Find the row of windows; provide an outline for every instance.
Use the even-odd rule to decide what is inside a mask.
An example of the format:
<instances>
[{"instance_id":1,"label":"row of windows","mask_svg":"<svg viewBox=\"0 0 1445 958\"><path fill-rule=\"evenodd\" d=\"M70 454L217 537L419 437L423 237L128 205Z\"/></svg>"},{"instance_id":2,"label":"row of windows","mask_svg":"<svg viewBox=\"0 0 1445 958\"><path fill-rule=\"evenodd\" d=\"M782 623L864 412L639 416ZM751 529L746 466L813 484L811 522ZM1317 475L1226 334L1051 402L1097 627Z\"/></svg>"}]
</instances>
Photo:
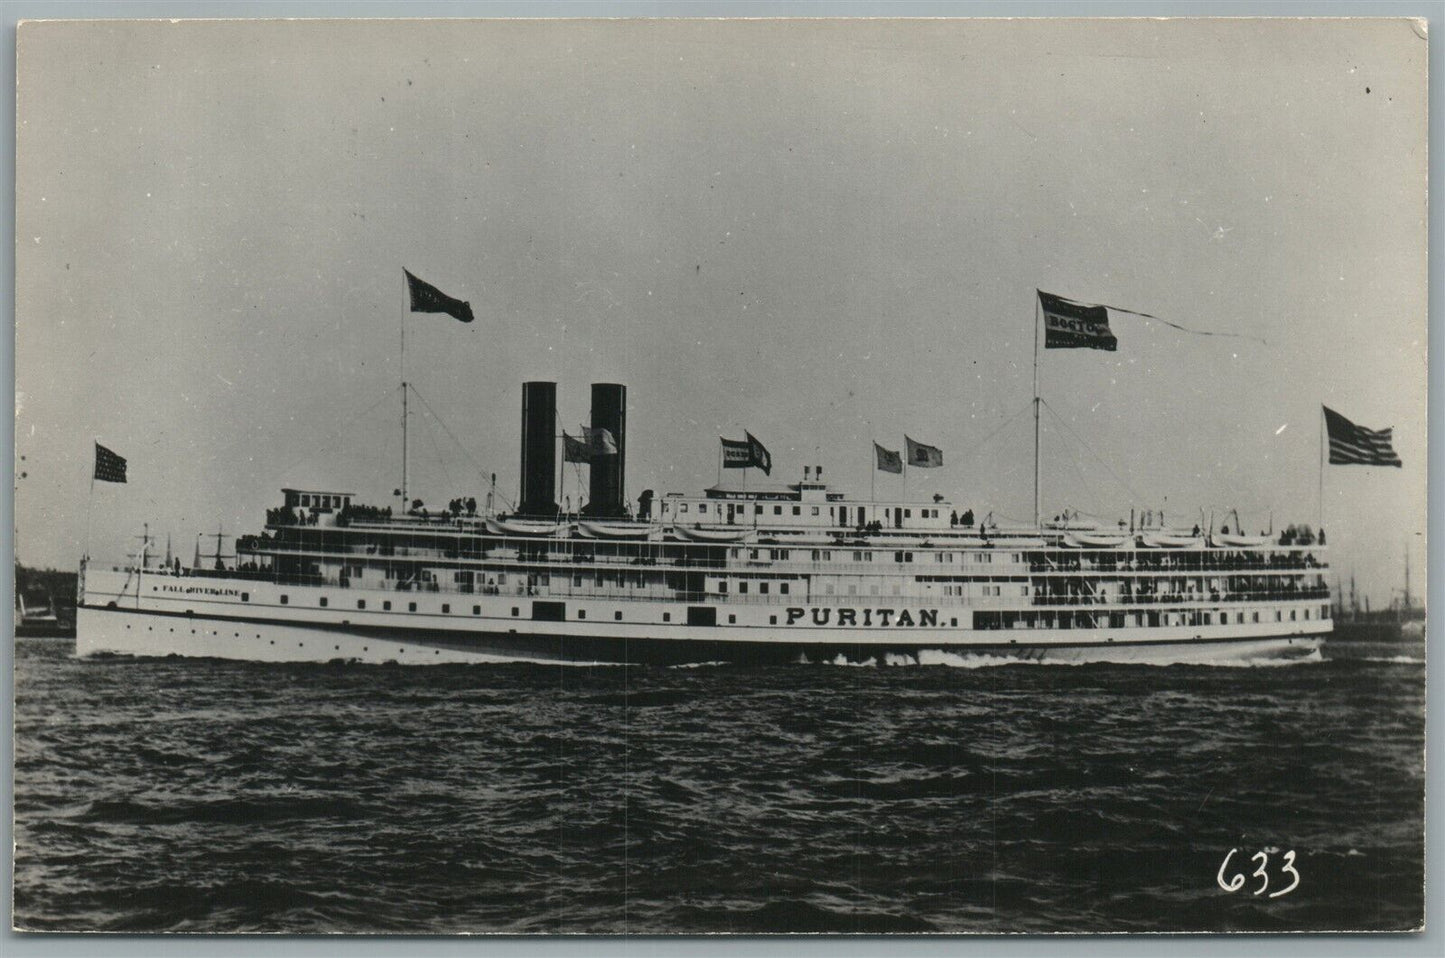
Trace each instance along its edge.
<instances>
[{"instance_id":1,"label":"row of windows","mask_svg":"<svg viewBox=\"0 0 1445 958\"><path fill-rule=\"evenodd\" d=\"M1021 611L1015 612L979 612L975 614L975 629L1086 628L1108 628L1212 625L1217 624L1227 625L1232 624L1261 623L1262 612L1209 612L1194 610L1174 612L1153 611L1130 613L1117 612L1107 613L1082 612L1068 613ZM1309 620L1313 618L1325 619L1329 617L1328 606L1323 606L1317 611L1312 608L1289 611L1288 621ZM1285 622L1284 610L1273 610L1273 622ZM1268 621L1268 612L1262 615Z\"/></svg>"},{"instance_id":2,"label":"row of windows","mask_svg":"<svg viewBox=\"0 0 1445 958\"><path fill-rule=\"evenodd\" d=\"M343 508L345 498L339 495L301 494L299 498L299 504L303 507L329 508L338 509Z\"/></svg>"},{"instance_id":3,"label":"row of windows","mask_svg":"<svg viewBox=\"0 0 1445 958\"><path fill-rule=\"evenodd\" d=\"M743 514L746 510L746 506L742 505L733 506L729 504L728 511L734 514ZM709 512L709 503L697 503L696 512L705 514ZM803 515L801 506L791 506L791 514L795 516ZM764 505L754 505L754 515L764 515ZM679 513L689 513L689 504L684 502L679 505ZM783 506L774 505L772 515L783 515ZM820 506L811 506L811 516L820 516ZM716 511L719 515L723 514L723 507L720 503ZM829 512L830 516L834 514L834 510L830 507Z\"/></svg>"},{"instance_id":4,"label":"row of windows","mask_svg":"<svg viewBox=\"0 0 1445 958\"><path fill-rule=\"evenodd\" d=\"M755 583L757 594L765 595L770 594L770 582L763 581ZM740 580L737 585L737 594L748 594L750 585L748 580ZM789 583L783 582L778 584L778 595L789 595ZM720 580L718 584L718 593L723 594L728 593L728 580Z\"/></svg>"},{"instance_id":5,"label":"row of windows","mask_svg":"<svg viewBox=\"0 0 1445 958\"><path fill-rule=\"evenodd\" d=\"M901 513L901 518L912 518L912 508L890 509L885 507L882 511L885 518L891 520ZM919 510L920 518L940 518L940 510L936 508L923 508ZM729 503L726 507L728 512L736 515L746 513L747 505ZM709 513L709 502L700 502L695 504L697 513L704 514ZM803 516L803 506L794 505L789 507L793 516ZM776 516L784 515L784 505L772 505L772 514ZM688 513L691 505L685 501L678 504L678 513ZM808 507L810 516L821 516L821 507L815 505ZM765 506L756 503L753 507L753 515L764 515ZM724 504L717 504L716 512L721 516L724 512ZM829 516L836 516L836 507L828 507Z\"/></svg>"},{"instance_id":6,"label":"row of windows","mask_svg":"<svg viewBox=\"0 0 1445 958\"><path fill-rule=\"evenodd\" d=\"M1009 562L1018 563L1022 561L1022 553L963 553L941 552L934 554L935 562L952 563L956 556L966 560L982 564L991 564L996 560L1002 563ZM750 560L759 560L764 553L773 561L788 561L791 557L791 549L747 549L733 548L731 558L741 558L745 550ZM811 562L833 562L833 550L812 549L810 553ZM853 562L873 562L874 550L853 550L851 554ZM895 563L914 562L914 551L898 550L893 553Z\"/></svg>"},{"instance_id":7,"label":"row of windows","mask_svg":"<svg viewBox=\"0 0 1445 958\"><path fill-rule=\"evenodd\" d=\"M451 614L452 608L450 603L443 603L440 607L441 614ZM576 618L584 621L587 617L587 609L577 609ZM356 606L358 610L366 610L367 604L365 599L357 599ZM385 599L382 603L382 611L392 611L392 602ZM510 615L515 618L520 616L520 606L511 606ZM328 596L318 598L319 607L328 608ZM471 614L478 617L481 613L481 605L472 605ZM613 617L615 621L623 621L622 610L614 610ZM289 594L281 594L280 604L289 606ZM408 612L417 612L417 602L408 602ZM663 622L671 622L671 612L664 612L662 618ZM736 624L736 614L729 614L727 620L729 624ZM761 593L768 593L767 583L762 583ZM787 584L781 584L781 594L787 594ZM249 601L249 594L243 594L242 601ZM771 622L776 625L776 616L771 616ZM745 582L740 591L747 592Z\"/></svg>"}]
</instances>

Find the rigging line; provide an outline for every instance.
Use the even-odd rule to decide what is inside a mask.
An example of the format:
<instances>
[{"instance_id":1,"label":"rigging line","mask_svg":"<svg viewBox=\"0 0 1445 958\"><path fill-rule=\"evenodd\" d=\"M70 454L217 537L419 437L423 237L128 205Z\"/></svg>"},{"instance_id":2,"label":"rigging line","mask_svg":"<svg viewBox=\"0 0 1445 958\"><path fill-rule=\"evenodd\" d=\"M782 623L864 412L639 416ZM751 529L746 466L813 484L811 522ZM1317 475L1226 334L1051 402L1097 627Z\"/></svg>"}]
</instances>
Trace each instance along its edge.
<instances>
[{"instance_id":1,"label":"rigging line","mask_svg":"<svg viewBox=\"0 0 1445 958\"><path fill-rule=\"evenodd\" d=\"M453 482L446 464L446 459L442 453L433 431L429 430L426 433L428 438L432 443L435 455L443 473L443 477L449 489L455 489L456 487Z\"/></svg>"},{"instance_id":2,"label":"rigging line","mask_svg":"<svg viewBox=\"0 0 1445 958\"><path fill-rule=\"evenodd\" d=\"M1112 312L1122 313L1158 322L1182 332L1194 335L1245 339L1267 346L1270 344L1264 338L1241 333L1192 329L1177 323L1163 319L1157 316L1130 309L1104 304L1106 309ZM1062 297L1058 298L1075 305L1086 306L1093 304L1082 303Z\"/></svg>"},{"instance_id":3,"label":"rigging line","mask_svg":"<svg viewBox=\"0 0 1445 958\"><path fill-rule=\"evenodd\" d=\"M1030 410L1032 405L1032 399L1030 402L1022 407L986 437L972 446L972 450L977 450L985 445L1015 421L1024 413Z\"/></svg>"},{"instance_id":4,"label":"rigging line","mask_svg":"<svg viewBox=\"0 0 1445 958\"><path fill-rule=\"evenodd\" d=\"M989 514L993 516L995 519L1000 518L1006 519L1011 522L1018 523L1026 527L1032 525L1033 520L1016 517L1004 514L995 510L991 510Z\"/></svg>"},{"instance_id":5,"label":"rigging line","mask_svg":"<svg viewBox=\"0 0 1445 958\"><path fill-rule=\"evenodd\" d=\"M331 436L335 439L339 439L354 422L369 413L399 390L400 386L391 386L374 402L366 408L354 414L337 428L331 431ZM324 442L311 448L307 452L280 471L280 475L285 475L299 466L331 448L330 444Z\"/></svg>"},{"instance_id":6,"label":"rigging line","mask_svg":"<svg viewBox=\"0 0 1445 958\"><path fill-rule=\"evenodd\" d=\"M1068 463L1074 471L1089 500L1097 501L1098 497L1086 477L1076 454L1069 458ZM1086 514L1075 506L1065 503L1062 510L1062 515L1066 520L1073 513L1081 515Z\"/></svg>"},{"instance_id":7,"label":"rigging line","mask_svg":"<svg viewBox=\"0 0 1445 958\"><path fill-rule=\"evenodd\" d=\"M1135 502L1141 502L1146 501L1130 485L1117 474L1109 463L1096 452L1092 448L1052 407L1046 400L1042 400L1042 404L1047 408L1054 417L1095 459L1099 461L1114 478L1133 497Z\"/></svg>"},{"instance_id":8,"label":"rigging line","mask_svg":"<svg viewBox=\"0 0 1445 958\"><path fill-rule=\"evenodd\" d=\"M485 467L454 434L442 419L413 385L410 389L422 402L426 409L445 432L457 446L478 469L485 471Z\"/></svg>"}]
</instances>

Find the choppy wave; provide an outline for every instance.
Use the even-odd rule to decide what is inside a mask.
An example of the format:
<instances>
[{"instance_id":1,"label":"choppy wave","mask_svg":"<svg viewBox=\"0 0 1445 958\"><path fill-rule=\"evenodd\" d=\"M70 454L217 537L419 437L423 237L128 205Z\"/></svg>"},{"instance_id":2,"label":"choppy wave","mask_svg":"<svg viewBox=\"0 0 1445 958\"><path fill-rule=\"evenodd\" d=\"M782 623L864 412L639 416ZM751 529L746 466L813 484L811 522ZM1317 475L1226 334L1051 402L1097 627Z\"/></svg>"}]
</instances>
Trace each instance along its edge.
<instances>
[{"instance_id":1,"label":"choppy wave","mask_svg":"<svg viewBox=\"0 0 1445 958\"><path fill-rule=\"evenodd\" d=\"M961 657L957 667L808 668L570 668L536 665L361 668L187 660L76 660L57 644L25 639L16 643L14 923L25 929L79 931L540 933L981 932L1406 929L1423 917L1423 670L1414 664L1308 658L1312 668L1030 668L1004 656ZM1272 901L1221 892L1214 877L1229 848L1295 850L1301 891ZM919 663L956 664L926 653Z\"/></svg>"}]
</instances>

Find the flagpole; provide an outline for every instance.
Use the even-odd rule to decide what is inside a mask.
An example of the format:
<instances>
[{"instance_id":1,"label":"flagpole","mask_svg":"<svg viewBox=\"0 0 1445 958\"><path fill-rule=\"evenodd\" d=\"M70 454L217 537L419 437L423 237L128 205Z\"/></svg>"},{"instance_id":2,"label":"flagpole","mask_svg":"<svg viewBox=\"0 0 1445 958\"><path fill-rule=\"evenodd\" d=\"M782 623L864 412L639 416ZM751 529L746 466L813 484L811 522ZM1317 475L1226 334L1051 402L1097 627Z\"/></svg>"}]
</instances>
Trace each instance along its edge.
<instances>
[{"instance_id":1,"label":"flagpole","mask_svg":"<svg viewBox=\"0 0 1445 958\"><path fill-rule=\"evenodd\" d=\"M1323 409L1319 414L1319 520L1318 524L1323 530L1325 525L1325 414Z\"/></svg>"},{"instance_id":2,"label":"flagpole","mask_svg":"<svg viewBox=\"0 0 1445 958\"><path fill-rule=\"evenodd\" d=\"M873 440L874 447L870 452L870 502L876 503L876 491L877 453L877 447L876 440Z\"/></svg>"},{"instance_id":3,"label":"flagpole","mask_svg":"<svg viewBox=\"0 0 1445 958\"><path fill-rule=\"evenodd\" d=\"M91 520L93 509L93 499L95 484L95 455L93 451L93 459L87 505L87 514L85 546L82 559L83 563L88 561L91 533ZM98 438L93 442L98 447Z\"/></svg>"},{"instance_id":4,"label":"flagpole","mask_svg":"<svg viewBox=\"0 0 1445 958\"><path fill-rule=\"evenodd\" d=\"M407 288L406 306L403 311L400 324L400 369L403 406L402 425L402 473L400 490L401 494L401 514L406 515L408 503L408 415L408 387L405 374L405 326L407 313L409 309L410 284L405 281L406 274L404 269L404 284Z\"/></svg>"},{"instance_id":5,"label":"flagpole","mask_svg":"<svg viewBox=\"0 0 1445 958\"><path fill-rule=\"evenodd\" d=\"M1035 311L1033 365L1033 401L1034 423L1034 510L1036 527L1041 528L1040 469L1040 403L1038 373L1039 369L1039 330L1041 323L1038 290L1036 290L1035 301Z\"/></svg>"}]
</instances>

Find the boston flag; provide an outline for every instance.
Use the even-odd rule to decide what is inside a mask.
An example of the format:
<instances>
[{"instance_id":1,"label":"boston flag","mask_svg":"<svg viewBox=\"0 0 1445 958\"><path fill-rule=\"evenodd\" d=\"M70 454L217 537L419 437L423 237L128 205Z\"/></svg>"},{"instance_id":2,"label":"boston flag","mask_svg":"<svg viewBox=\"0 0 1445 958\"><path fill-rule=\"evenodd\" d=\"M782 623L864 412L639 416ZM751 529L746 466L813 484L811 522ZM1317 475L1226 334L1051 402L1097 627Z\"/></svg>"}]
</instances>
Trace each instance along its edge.
<instances>
[{"instance_id":1,"label":"boston flag","mask_svg":"<svg viewBox=\"0 0 1445 958\"><path fill-rule=\"evenodd\" d=\"M1328 407L1322 407L1328 432L1329 450L1328 463L1333 464L1357 464L1402 467L1402 462L1392 446L1392 428L1373 430L1357 425Z\"/></svg>"},{"instance_id":2,"label":"boston flag","mask_svg":"<svg viewBox=\"0 0 1445 958\"><path fill-rule=\"evenodd\" d=\"M410 295L410 312L447 313L462 322L471 323L474 317L469 303L446 295L438 289L404 270Z\"/></svg>"},{"instance_id":3,"label":"boston flag","mask_svg":"<svg viewBox=\"0 0 1445 958\"><path fill-rule=\"evenodd\" d=\"M1043 317L1046 349L1067 348L1089 348L1113 351L1117 349L1117 340L1109 327L1108 307L1074 302L1039 290L1038 295Z\"/></svg>"},{"instance_id":4,"label":"boston flag","mask_svg":"<svg viewBox=\"0 0 1445 958\"><path fill-rule=\"evenodd\" d=\"M750 433L745 433L746 437L744 441L721 439L724 468L760 468L765 474L770 475L771 465L771 456L767 449Z\"/></svg>"}]
</instances>

